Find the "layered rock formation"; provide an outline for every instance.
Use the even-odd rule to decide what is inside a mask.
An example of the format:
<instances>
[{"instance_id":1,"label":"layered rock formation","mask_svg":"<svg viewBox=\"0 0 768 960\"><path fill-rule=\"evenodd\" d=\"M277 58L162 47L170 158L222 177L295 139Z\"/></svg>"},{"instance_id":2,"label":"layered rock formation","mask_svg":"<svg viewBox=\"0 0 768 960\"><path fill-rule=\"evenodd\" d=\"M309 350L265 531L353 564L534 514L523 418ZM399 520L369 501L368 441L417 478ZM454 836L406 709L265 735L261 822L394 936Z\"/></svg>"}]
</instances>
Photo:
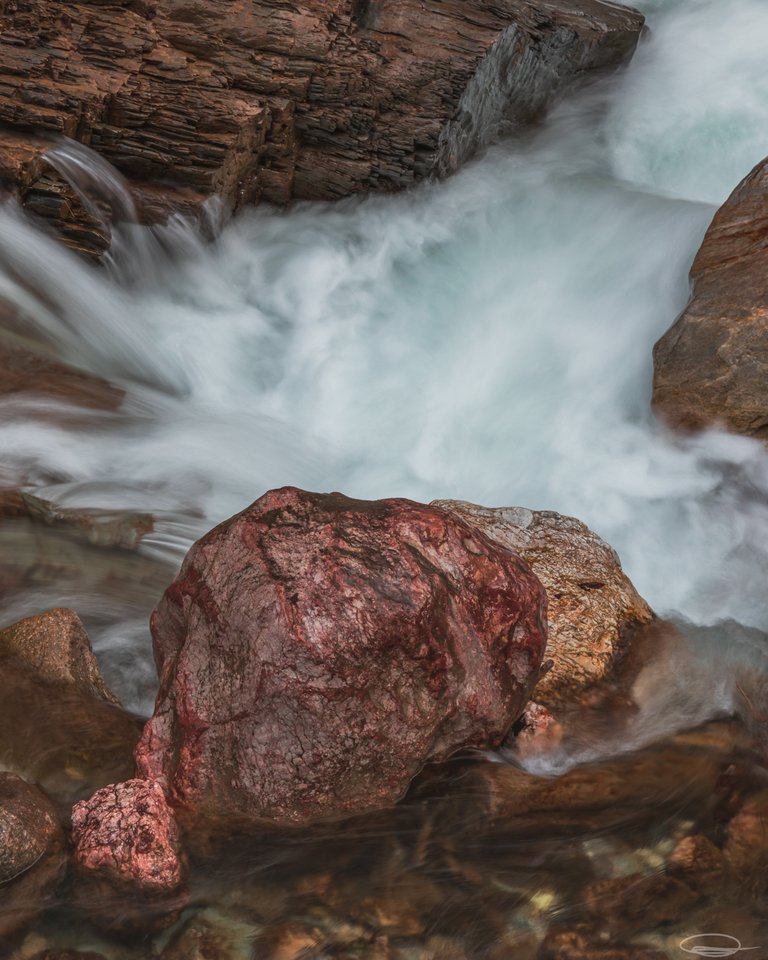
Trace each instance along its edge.
<instances>
[{"instance_id":1,"label":"layered rock formation","mask_svg":"<svg viewBox=\"0 0 768 960\"><path fill-rule=\"evenodd\" d=\"M58 608L24 619L0 631L0 766L36 782L67 812L73 801L115 779L129 775L132 770L132 752L140 732L139 722L123 711L102 678L85 629L75 613L67 608Z\"/></svg>"},{"instance_id":2,"label":"layered rock formation","mask_svg":"<svg viewBox=\"0 0 768 960\"><path fill-rule=\"evenodd\" d=\"M670 424L690 430L717 425L764 440L768 439L768 234L768 159L756 167L742 182L716 214L691 269L692 297L684 312L654 347L653 408Z\"/></svg>"},{"instance_id":3,"label":"layered rock formation","mask_svg":"<svg viewBox=\"0 0 768 960\"><path fill-rule=\"evenodd\" d=\"M292 198L332 198L370 189L401 189L432 173L448 173L501 126L518 126L537 118L558 91L586 71L618 65L633 52L644 20L636 11L599 0L300 0L294 2L215 0L133 0L129 2L18 0L0 5L0 177L31 210L60 224L69 243L97 254L109 244L109 228L80 207L70 188L41 158L50 137L62 134L93 147L131 180L139 206L150 219L174 205L189 210L211 195L234 207L261 197L281 204Z\"/></svg>"},{"instance_id":4,"label":"layered rock formation","mask_svg":"<svg viewBox=\"0 0 768 960\"><path fill-rule=\"evenodd\" d=\"M163 783L173 804L209 821L297 824L385 807L399 799L424 763L444 759L460 748L498 746L520 714L538 677L545 641L545 596L540 583L518 557L448 511L403 500L363 501L284 488L267 494L246 510L212 530L190 550L181 571L153 615L151 624L161 684L155 710L135 754L140 776Z\"/></svg>"},{"instance_id":5,"label":"layered rock formation","mask_svg":"<svg viewBox=\"0 0 768 960\"><path fill-rule=\"evenodd\" d=\"M639 631L652 622L654 615L623 572L619 558L613 549L579 520L546 511L533 511L523 508L488 508L461 501L436 501L435 503L474 525L488 537L520 555L530 566L546 588L548 600L548 637L546 657L552 659L552 667L538 683L534 695L538 702L556 711L565 705L583 703L593 690L617 680Z\"/></svg>"}]
</instances>

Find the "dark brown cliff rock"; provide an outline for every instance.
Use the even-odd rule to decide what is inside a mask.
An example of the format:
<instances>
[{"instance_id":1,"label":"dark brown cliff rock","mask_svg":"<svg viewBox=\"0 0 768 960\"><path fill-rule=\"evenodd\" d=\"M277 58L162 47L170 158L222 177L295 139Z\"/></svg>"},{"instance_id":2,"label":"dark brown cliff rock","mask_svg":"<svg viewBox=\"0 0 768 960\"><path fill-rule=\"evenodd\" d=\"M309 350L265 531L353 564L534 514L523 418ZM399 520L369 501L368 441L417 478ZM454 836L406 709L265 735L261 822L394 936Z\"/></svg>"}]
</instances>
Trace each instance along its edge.
<instances>
[{"instance_id":1,"label":"dark brown cliff rock","mask_svg":"<svg viewBox=\"0 0 768 960\"><path fill-rule=\"evenodd\" d=\"M62 227L69 242L97 254L109 243L108 229L83 215L71 190L41 157L46 141L59 134L89 145L112 163L134 184L142 207L147 185L156 185L188 211L210 196L219 196L230 209L260 198L283 204L292 198L333 198L371 189L400 190L431 174L452 172L477 146L503 128L515 128L538 118L555 95L583 72L618 65L632 54L644 22L639 12L601 0L301 0L279 3L272 0L136 0L132 3L42 0L4 0L0 5L0 128L0 184L17 193L28 207ZM151 199L144 215L156 216Z\"/></svg>"},{"instance_id":2,"label":"dark brown cliff rock","mask_svg":"<svg viewBox=\"0 0 768 960\"><path fill-rule=\"evenodd\" d=\"M654 348L654 374L653 403L655 411L671 425L691 430L717 425L764 440L768 438L768 159L757 166L734 191L715 216L691 269L692 297L686 309Z\"/></svg>"},{"instance_id":3,"label":"dark brown cliff rock","mask_svg":"<svg viewBox=\"0 0 768 960\"><path fill-rule=\"evenodd\" d=\"M498 746L521 713L537 678L546 639L544 588L518 557L447 511L404 500L364 501L285 488L267 493L246 510L215 528L191 548L180 573L153 615L151 624L161 685L153 717L146 726L136 754L139 775L165 783L170 801L197 819L244 825L266 821L289 825L384 808L396 802L425 763L444 759L460 748Z\"/></svg>"}]
</instances>

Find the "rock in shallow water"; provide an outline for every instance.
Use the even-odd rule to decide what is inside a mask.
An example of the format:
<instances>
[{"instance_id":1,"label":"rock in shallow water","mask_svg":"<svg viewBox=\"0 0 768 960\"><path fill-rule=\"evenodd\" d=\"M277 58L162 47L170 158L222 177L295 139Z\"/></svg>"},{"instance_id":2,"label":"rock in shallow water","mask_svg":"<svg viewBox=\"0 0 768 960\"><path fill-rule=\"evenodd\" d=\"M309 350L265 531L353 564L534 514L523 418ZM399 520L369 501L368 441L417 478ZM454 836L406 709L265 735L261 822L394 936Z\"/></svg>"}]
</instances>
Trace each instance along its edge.
<instances>
[{"instance_id":1,"label":"rock in shallow water","mask_svg":"<svg viewBox=\"0 0 768 960\"><path fill-rule=\"evenodd\" d=\"M0 631L0 663L9 659L22 668L32 672L45 682L70 685L90 695L112 703L118 702L103 680L87 634L83 625L76 613L68 608L55 608L40 614L26 618Z\"/></svg>"},{"instance_id":2,"label":"rock in shallow water","mask_svg":"<svg viewBox=\"0 0 768 960\"><path fill-rule=\"evenodd\" d=\"M180 573L151 618L161 686L155 710L135 754L140 775L163 781L173 804L215 822L298 824L385 807L399 799L420 767L463 748L497 746L520 714L537 679L546 638L544 592L538 580L518 557L448 511L403 500L364 501L285 488L271 492L209 533L190 550Z\"/></svg>"},{"instance_id":3,"label":"rock in shallow water","mask_svg":"<svg viewBox=\"0 0 768 960\"><path fill-rule=\"evenodd\" d=\"M78 895L90 916L107 925L116 927L133 926L138 917L141 927L150 928L155 920L160 927L171 922L184 901L182 890L184 875L178 828L161 788L157 784L141 780L132 780L104 787L88 799L75 805L72 812L72 839L74 847L74 859L82 887Z\"/></svg>"},{"instance_id":4,"label":"rock in shallow water","mask_svg":"<svg viewBox=\"0 0 768 960\"><path fill-rule=\"evenodd\" d=\"M236 2L163 0L128 4L31 0L20 7L6 5L0 9L0 123L13 129L0 146L0 183L15 189L29 209L54 222L72 246L99 254L109 242L109 229L74 210L71 194L40 157L45 146L31 133L65 134L90 145L133 181L141 207L157 207L150 186L161 183L160 198L188 210L213 194L234 208L261 196L271 201L333 198L371 189L398 190L432 174L453 170L502 124L517 127L537 118L562 88L589 70L616 66L632 55L644 21L636 11L601 0L501 0L493 4L471 0L305 0ZM66 61L66 72L50 65Z\"/></svg>"},{"instance_id":5,"label":"rock in shallow water","mask_svg":"<svg viewBox=\"0 0 768 960\"><path fill-rule=\"evenodd\" d=\"M27 922L45 907L46 902L58 880L64 864L63 837L55 811L49 800L36 788L10 773L0 773L0 938L4 938Z\"/></svg>"},{"instance_id":6,"label":"rock in shallow water","mask_svg":"<svg viewBox=\"0 0 768 960\"><path fill-rule=\"evenodd\" d=\"M527 562L546 588L548 600L548 638L546 656L553 661L552 668L537 684L534 696L537 702L552 710L580 702L601 683L606 690L608 682L614 681L640 631L654 619L653 613L624 573L618 555L610 546L578 519L547 511L532 511L521 507L488 508L465 501L435 501L434 505L451 511L480 530L491 539L518 554Z\"/></svg>"},{"instance_id":7,"label":"rock in shallow water","mask_svg":"<svg viewBox=\"0 0 768 960\"><path fill-rule=\"evenodd\" d=\"M653 407L671 425L693 430L716 425L764 440L768 439L768 283L768 159L759 164L738 186L716 214L691 269L693 293L687 308L654 347Z\"/></svg>"}]
</instances>

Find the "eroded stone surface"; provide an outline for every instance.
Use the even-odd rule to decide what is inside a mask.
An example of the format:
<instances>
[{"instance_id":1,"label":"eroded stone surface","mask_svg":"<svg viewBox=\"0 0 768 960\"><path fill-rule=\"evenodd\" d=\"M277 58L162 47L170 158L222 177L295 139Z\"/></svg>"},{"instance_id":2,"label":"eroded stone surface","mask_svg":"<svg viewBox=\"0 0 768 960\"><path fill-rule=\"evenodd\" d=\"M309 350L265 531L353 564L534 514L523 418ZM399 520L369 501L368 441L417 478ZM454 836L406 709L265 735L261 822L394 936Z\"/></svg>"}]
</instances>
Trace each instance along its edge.
<instances>
[{"instance_id":1,"label":"eroded stone surface","mask_svg":"<svg viewBox=\"0 0 768 960\"><path fill-rule=\"evenodd\" d=\"M691 268L692 296L686 309L654 348L653 406L657 413L671 425L691 430L717 425L764 440L768 439L768 394L765 387L768 375L768 165L766 159L747 176L718 211Z\"/></svg>"},{"instance_id":2,"label":"eroded stone surface","mask_svg":"<svg viewBox=\"0 0 768 960\"><path fill-rule=\"evenodd\" d=\"M167 203L189 210L214 194L232 208L256 199L331 198L369 189L399 189L435 172L448 173L501 125L517 127L538 117L557 92L585 71L621 64L634 50L644 19L636 11L599 0L296 0L290 2L222 0L138 0L134 3L30 0L0 7L0 123L9 131L0 137L0 183L14 189L33 212L58 224L70 245L97 255L109 244L109 230L79 209L74 193L41 156L49 136L62 134L94 147L134 183L140 207L158 207L150 194L159 182Z\"/></svg>"},{"instance_id":3,"label":"eroded stone surface","mask_svg":"<svg viewBox=\"0 0 768 960\"><path fill-rule=\"evenodd\" d=\"M538 673L545 641L545 601L541 585L521 560L449 512L404 500L364 501L285 488L271 492L209 533L191 549L180 573L153 615L151 624L162 685L156 708L136 752L141 775L164 781L174 804L213 819L299 823L384 807L396 801L425 762L443 759L462 747L498 745L523 709Z\"/></svg>"},{"instance_id":4,"label":"eroded stone surface","mask_svg":"<svg viewBox=\"0 0 768 960\"><path fill-rule=\"evenodd\" d=\"M85 871L97 871L143 891L164 891L176 889L182 883L183 874L179 856L180 845L177 827L162 790L157 783L136 779L102 788L90 798L75 805L72 812L72 836L75 849L75 863Z\"/></svg>"},{"instance_id":5,"label":"eroded stone surface","mask_svg":"<svg viewBox=\"0 0 768 960\"><path fill-rule=\"evenodd\" d=\"M435 501L436 505L449 510L475 526L487 536L518 554L529 564L546 588L548 600L548 643L545 657L553 660L552 669L542 677L535 690L535 701L551 709L581 701L590 688L613 675L620 668L638 629L653 621L653 613L625 575L616 552L580 520L547 511L533 511L520 507L489 508L461 501Z\"/></svg>"}]
</instances>

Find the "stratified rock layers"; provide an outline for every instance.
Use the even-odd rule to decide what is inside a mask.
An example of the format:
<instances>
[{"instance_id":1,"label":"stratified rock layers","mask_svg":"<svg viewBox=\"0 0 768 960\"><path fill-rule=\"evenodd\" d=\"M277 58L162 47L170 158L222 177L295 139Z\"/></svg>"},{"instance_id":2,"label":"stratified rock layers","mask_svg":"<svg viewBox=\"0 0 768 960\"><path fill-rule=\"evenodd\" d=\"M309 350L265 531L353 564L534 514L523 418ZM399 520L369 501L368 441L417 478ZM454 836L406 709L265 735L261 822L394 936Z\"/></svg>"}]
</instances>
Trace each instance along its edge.
<instances>
[{"instance_id":1,"label":"stratified rock layers","mask_svg":"<svg viewBox=\"0 0 768 960\"><path fill-rule=\"evenodd\" d=\"M654 409L671 425L693 430L716 425L764 440L768 439L768 227L768 159L756 167L736 189L715 216L691 269L693 292L687 308L654 348Z\"/></svg>"},{"instance_id":2,"label":"stratified rock layers","mask_svg":"<svg viewBox=\"0 0 768 960\"><path fill-rule=\"evenodd\" d=\"M460 748L498 746L520 714L537 679L546 640L544 588L517 556L449 512L404 500L360 501L337 494L313 494L285 487L271 492L209 533L190 550L181 571L151 618L161 686L155 710L136 752L139 775L163 783L172 803L194 816L227 824L255 822L303 823L385 807L397 801L425 763L446 758Z\"/></svg>"},{"instance_id":3,"label":"stratified rock layers","mask_svg":"<svg viewBox=\"0 0 768 960\"><path fill-rule=\"evenodd\" d=\"M501 124L516 126L536 118L561 88L586 70L615 66L632 54L644 22L640 13L600 0L307 0L283 3L272 0L137 0L127 3L22 0L0 4L0 126L0 180L19 193L29 208L64 225L71 242L96 249L107 242L41 156L43 146L32 135L62 134L92 146L135 183L140 208L186 205L215 194L233 207L260 197L281 203L291 198L334 198L359 191L403 188L434 172L448 173Z\"/></svg>"}]
</instances>

